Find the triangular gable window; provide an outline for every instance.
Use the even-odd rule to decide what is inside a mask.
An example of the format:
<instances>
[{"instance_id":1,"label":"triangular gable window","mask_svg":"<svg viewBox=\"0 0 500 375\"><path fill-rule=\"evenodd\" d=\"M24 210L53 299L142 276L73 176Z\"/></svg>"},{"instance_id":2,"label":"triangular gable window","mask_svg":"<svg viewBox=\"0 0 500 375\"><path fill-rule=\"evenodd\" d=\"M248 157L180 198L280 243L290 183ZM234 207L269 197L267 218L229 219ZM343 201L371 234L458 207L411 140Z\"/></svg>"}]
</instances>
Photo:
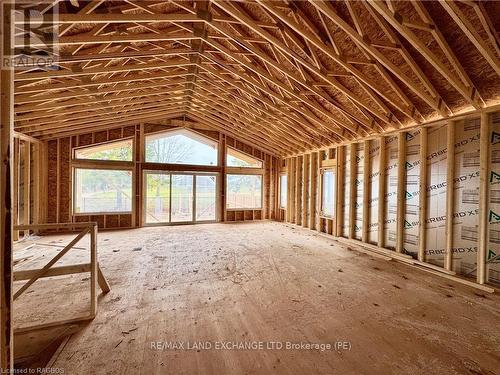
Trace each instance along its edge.
<instances>
[{"instance_id":1,"label":"triangular gable window","mask_svg":"<svg viewBox=\"0 0 500 375\"><path fill-rule=\"evenodd\" d=\"M232 167L258 168L262 168L262 161L242 152L236 150L228 147L227 150L227 161L226 159L227 166Z\"/></svg>"},{"instance_id":2,"label":"triangular gable window","mask_svg":"<svg viewBox=\"0 0 500 375\"><path fill-rule=\"evenodd\" d=\"M174 164L178 164L215 166L218 164L218 151L217 149L218 143L197 133L183 129L169 131L145 136L145 158L146 162Z\"/></svg>"}]
</instances>

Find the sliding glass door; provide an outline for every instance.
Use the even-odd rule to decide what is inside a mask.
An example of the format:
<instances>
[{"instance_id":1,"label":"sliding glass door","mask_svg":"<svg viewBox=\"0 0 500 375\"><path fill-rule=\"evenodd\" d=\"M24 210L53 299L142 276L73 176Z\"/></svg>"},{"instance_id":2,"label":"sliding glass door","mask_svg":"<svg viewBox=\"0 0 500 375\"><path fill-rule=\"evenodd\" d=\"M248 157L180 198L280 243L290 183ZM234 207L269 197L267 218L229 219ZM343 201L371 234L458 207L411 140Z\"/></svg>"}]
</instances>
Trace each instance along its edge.
<instances>
[{"instance_id":1,"label":"sliding glass door","mask_svg":"<svg viewBox=\"0 0 500 375\"><path fill-rule=\"evenodd\" d=\"M193 175L176 174L171 176L171 223L191 222L194 221L193 218Z\"/></svg>"},{"instance_id":2,"label":"sliding glass door","mask_svg":"<svg viewBox=\"0 0 500 375\"><path fill-rule=\"evenodd\" d=\"M168 174L146 172L144 176L145 182L145 190L144 188L145 200L144 208L145 216L145 224L165 224L170 222L170 175Z\"/></svg>"},{"instance_id":3,"label":"sliding glass door","mask_svg":"<svg viewBox=\"0 0 500 375\"><path fill-rule=\"evenodd\" d=\"M216 189L216 185L217 179L215 175L197 175L196 178L196 221L216 221L216 204L217 200Z\"/></svg>"},{"instance_id":4,"label":"sliding glass door","mask_svg":"<svg viewBox=\"0 0 500 375\"><path fill-rule=\"evenodd\" d=\"M151 171L144 171L144 225L186 223L217 221L217 175L210 174L184 173L175 173Z\"/></svg>"}]
</instances>

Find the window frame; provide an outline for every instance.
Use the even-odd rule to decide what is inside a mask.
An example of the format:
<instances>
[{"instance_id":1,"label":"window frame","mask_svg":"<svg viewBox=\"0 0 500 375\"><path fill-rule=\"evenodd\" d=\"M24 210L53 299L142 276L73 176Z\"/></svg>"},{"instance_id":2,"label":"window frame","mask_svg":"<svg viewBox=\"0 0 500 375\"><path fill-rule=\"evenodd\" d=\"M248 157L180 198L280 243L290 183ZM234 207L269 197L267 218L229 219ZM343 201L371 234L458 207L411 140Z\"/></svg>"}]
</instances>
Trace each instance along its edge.
<instances>
[{"instance_id":1,"label":"window frame","mask_svg":"<svg viewBox=\"0 0 500 375\"><path fill-rule=\"evenodd\" d=\"M336 168L329 167L327 168L322 168L320 171L321 178L320 181L320 208L321 208L320 212L320 216L325 218L332 219L336 218L336 210L337 180L337 172ZM332 213L331 215L324 213L324 176L325 172L333 172L333 182L335 185L335 189L333 189L333 202Z\"/></svg>"},{"instance_id":2,"label":"window frame","mask_svg":"<svg viewBox=\"0 0 500 375\"><path fill-rule=\"evenodd\" d=\"M135 168L131 167L121 167L118 169L114 166L98 165L94 164L90 165L80 164L73 164L72 167L72 180L71 187L72 185L71 200L71 216L87 216L110 215L134 215L136 211L135 188L136 190ZM110 211L88 212L83 213L81 212L76 212L75 208L76 200L76 185L77 181L76 174L79 169L97 170L120 171L124 171L131 172L131 188L132 194L131 203L131 207L130 211ZM110 163L109 161L105 161L106 163ZM88 161L87 158L83 160Z\"/></svg>"},{"instance_id":3,"label":"window frame","mask_svg":"<svg viewBox=\"0 0 500 375\"><path fill-rule=\"evenodd\" d=\"M197 131L192 129L180 128L172 128L174 129L169 129L150 132L143 135L142 140L143 146L141 158L144 165L155 165L164 166L163 168L170 166L175 166L175 168L181 167L200 168L217 168L221 166L220 157L220 142L208 136ZM216 160L216 164L212 165L206 164L203 165L199 164L175 163L168 163L151 161L147 161L146 157L147 147L147 138L152 136L164 134L168 134L169 133L180 133L178 134L187 133L192 133L199 137L206 139L211 142L214 142L216 146L215 150L217 154Z\"/></svg>"},{"instance_id":4,"label":"window frame","mask_svg":"<svg viewBox=\"0 0 500 375\"><path fill-rule=\"evenodd\" d=\"M225 166L228 168L239 170L262 170L264 167L264 160L256 157L246 152L239 150L234 147L228 146L226 146L225 162ZM238 153L245 155L258 161L262 164L261 165L260 167L248 166L229 166L227 162L228 158L229 155L228 150L233 150Z\"/></svg>"},{"instance_id":5,"label":"window frame","mask_svg":"<svg viewBox=\"0 0 500 375\"><path fill-rule=\"evenodd\" d=\"M249 210L247 211L256 210L263 210L264 206L264 177L263 173L244 173L232 172L228 172L227 174L226 172L225 191L225 207L226 211L242 211ZM261 181L260 207L256 208L229 208L227 202L228 204L228 177L233 175L252 176L256 176L260 177Z\"/></svg>"},{"instance_id":6,"label":"window frame","mask_svg":"<svg viewBox=\"0 0 500 375\"><path fill-rule=\"evenodd\" d=\"M95 143L88 145L73 147L72 150L72 161L75 163L110 163L110 165L119 165L121 164L126 165L130 165L134 163L135 156L136 144L135 137L131 136L122 138L103 142ZM110 144L120 142L127 141L131 140L132 146L132 160L128 161L120 160L91 159L87 159L77 158L76 154L78 150Z\"/></svg>"}]
</instances>

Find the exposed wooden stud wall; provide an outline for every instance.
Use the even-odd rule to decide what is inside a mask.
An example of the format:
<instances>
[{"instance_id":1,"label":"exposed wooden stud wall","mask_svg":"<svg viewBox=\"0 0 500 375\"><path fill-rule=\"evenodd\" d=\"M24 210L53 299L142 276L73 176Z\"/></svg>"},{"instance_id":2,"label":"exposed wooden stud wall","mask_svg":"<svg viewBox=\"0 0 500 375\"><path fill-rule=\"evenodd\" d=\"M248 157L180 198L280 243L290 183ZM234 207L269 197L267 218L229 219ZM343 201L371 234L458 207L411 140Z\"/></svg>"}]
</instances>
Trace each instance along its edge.
<instances>
[{"instance_id":1,"label":"exposed wooden stud wall","mask_svg":"<svg viewBox=\"0 0 500 375\"><path fill-rule=\"evenodd\" d=\"M489 244L489 236L488 221L490 209L489 208L489 178L491 162L490 149L491 128L489 115L486 113L481 113L480 144L480 175L479 198L479 220L477 266L476 282L483 285L487 280L486 264Z\"/></svg>"},{"instance_id":2,"label":"exposed wooden stud wall","mask_svg":"<svg viewBox=\"0 0 500 375\"><path fill-rule=\"evenodd\" d=\"M291 157L290 169L290 173L288 176L289 183L290 189L289 193L290 197L290 221L291 223L295 223L296 217L295 218L296 212L295 207L296 199L295 201L296 181L296 165L297 161L296 157L292 158Z\"/></svg>"},{"instance_id":3,"label":"exposed wooden stud wall","mask_svg":"<svg viewBox=\"0 0 500 375\"><path fill-rule=\"evenodd\" d=\"M350 179L349 183L350 191L349 200L350 198L349 211L349 238L352 239L355 237L355 231L356 209L355 204L357 192L356 194L356 160L357 144L353 142L350 146Z\"/></svg>"},{"instance_id":4,"label":"exposed wooden stud wall","mask_svg":"<svg viewBox=\"0 0 500 375\"><path fill-rule=\"evenodd\" d=\"M447 123L447 168L446 191L446 230L445 261L444 265L445 269L450 270L452 269L453 248L453 223L454 201L454 194L455 196L454 185L455 159L455 122L452 121Z\"/></svg>"},{"instance_id":5,"label":"exposed wooden stud wall","mask_svg":"<svg viewBox=\"0 0 500 375\"><path fill-rule=\"evenodd\" d=\"M310 154L303 154L303 170L302 175L303 179L302 186L303 190L302 191L302 219L301 219L303 228L308 226L308 220L309 204L308 200L310 195L310 188L309 184L310 170L310 163L311 161Z\"/></svg>"},{"instance_id":6,"label":"exposed wooden stud wall","mask_svg":"<svg viewBox=\"0 0 500 375\"><path fill-rule=\"evenodd\" d=\"M400 132L398 135L398 161L397 200L397 212L396 223L397 227L396 236L396 250L398 253L402 253L404 249L404 230L406 198L406 132Z\"/></svg>"},{"instance_id":7,"label":"exposed wooden stud wall","mask_svg":"<svg viewBox=\"0 0 500 375\"><path fill-rule=\"evenodd\" d=\"M379 140L380 146L379 169L378 192L378 240L377 242L379 247L384 248L385 228L385 204L386 186L385 182L386 176L386 137L380 137Z\"/></svg>"},{"instance_id":8,"label":"exposed wooden stud wall","mask_svg":"<svg viewBox=\"0 0 500 375\"><path fill-rule=\"evenodd\" d=\"M387 186L390 182L386 179L387 157L386 137L379 137L380 146L378 198L379 202L377 216L379 227L376 249L391 257L391 252L405 258L407 262L411 262L449 277L458 273L467 276L465 272L454 271L450 268L438 266L426 257L426 241L427 235L426 222L429 210L427 196L427 190L429 182L429 170L427 157L429 140L428 136L429 126L424 126L420 130L419 163L420 167L418 192L419 196L418 221L419 242L414 253L405 247L406 193L408 180L406 170L408 148L406 131L398 131L397 179L396 246L394 250L384 249L385 198ZM319 171L329 167L328 158L323 161L323 154L331 156L331 149L324 149L311 153L309 174L310 196L308 207L310 212L308 225L310 229L340 237L342 233L343 215L340 210L344 188L342 183L346 177L344 167L345 150L349 147L352 156L350 166L352 172L356 171L356 153L358 142L337 147L336 155L337 175L335 216L331 218L313 214L314 210L320 211L322 198L321 187L322 175ZM490 144L492 133L489 115L495 109L489 109L476 113L481 116L479 210L480 214L477 262L477 284L488 283L487 266L487 257L489 236L488 225L489 203L488 197L489 191L488 183L491 165ZM368 140L364 140L364 187L363 204L366 208L366 213L363 218L363 238L359 240L354 239L344 240L371 246L366 235L366 227L369 220L368 207L372 189L366 182L372 169L370 163ZM454 170L450 170L450 166L454 166L455 160L453 151L446 160L447 166L447 184L449 188L446 200L447 209L446 213L447 227L453 222L454 208L450 201L450 197L453 193ZM351 173L348 183L351 196L350 201L351 207L348 214L349 224L348 233L352 238L355 221L353 212L356 184L356 173ZM454 125L447 128L447 148L453 150L455 146ZM448 231L446 236L447 246L451 246L450 236ZM296 157L292 157L285 160L290 166ZM436 123L434 128L438 130L443 123ZM304 201L300 213L304 215ZM290 205L297 196L292 195ZM468 120L472 117L464 117L460 119ZM304 154L305 165L308 154Z\"/></svg>"},{"instance_id":9,"label":"exposed wooden stud wall","mask_svg":"<svg viewBox=\"0 0 500 375\"><path fill-rule=\"evenodd\" d=\"M344 167L345 159L345 146L337 147L337 151L336 186L336 198L335 221L335 236L342 236L342 230L344 214L344 209L343 205L344 199L344 195L343 182L345 178L345 171Z\"/></svg>"},{"instance_id":10,"label":"exposed wooden stud wall","mask_svg":"<svg viewBox=\"0 0 500 375\"><path fill-rule=\"evenodd\" d=\"M428 167L427 167L428 131L427 127L420 130L420 165L419 188L419 241L418 260L423 262L425 259L426 238L427 233L426 229L427 209L427 187L428 183L427 179Z\"/></svg>"},{"instance_id":11,"label":"exposed wooden stud wall","mask_svg":"<svg viewBox=\"0 0 500 375\"><path fill-rule=\"evenodd\" d=\"M23 224L25 225L30 224L30 220L31 194L30 189L31 191L31 144L26 142L24 143L23 158ZM24 233L25 235L28 233Z\"/></svg>"},{"instance_id":12,"label":"exposed wooden stud wall","mask_svg":"<svg viewBox=\"0 0 500 375\"><path fill-rule=\"evenodd\" d=\"M316 187L313 193L315 196L315 216L316 230L322 230L321 223L321 206L322 202L321 197L321 193L320 193L322 189L320 169L321 165L322 156L322 152L326 151L320 151L317 156L316 175L317 181Z\"/></svg>"},{"instance_id":13,"label":"exposed wooden stud wall","mask_svg":"<svg viewBox=\"0 0 500 375\"><path fill-rule=\"evenodd\" d=\"M370 197L371 193L370 184L370 165L371 165L369 152L370 150L370 141L366 140L368 141L364 141L364 147L363 152L364 158L363 163L363 207L362 230L362 242L368 242L368 233L370 218L371 211L369 208Z\"/></svg>"},{"instance_id":14,"label":"exposed wooden stud wall","mask_svg":"<svg viewBox=\"0 0 500 375\"><path fill-rule=\"evenodd\" d=\"M310 180L310 187L309 210L309 229L315 229L317 224L316 211L316 195L317 187L318 167L319 161L318 152L312 152L311 155Z\"/></svg>"},{"instance_id":15,"label":"exposed wooden stud wall","mask_svg":"<svg viewBox=\"0 0 500 375\"><path fill-rule=\"evenodd\" d=\"M298 156L296 159L295 185L295 222L298 226L302 224L302 192L303 160L303 156Z\"/></svg>"},{"instance_id":16,"label":"exposed wooden stud wall","mask_svg":"<svg viewBox=\"0 0 500 375\"><path fill-rule=\"evenodd\" d=\"M286 161L287 177L287 195L286 216L286 221L288 222L292 222L292 209L291 211L292 203L292 182L293 184L292 177L292 159L287 159Z\"/></svg>"}]
</instances>

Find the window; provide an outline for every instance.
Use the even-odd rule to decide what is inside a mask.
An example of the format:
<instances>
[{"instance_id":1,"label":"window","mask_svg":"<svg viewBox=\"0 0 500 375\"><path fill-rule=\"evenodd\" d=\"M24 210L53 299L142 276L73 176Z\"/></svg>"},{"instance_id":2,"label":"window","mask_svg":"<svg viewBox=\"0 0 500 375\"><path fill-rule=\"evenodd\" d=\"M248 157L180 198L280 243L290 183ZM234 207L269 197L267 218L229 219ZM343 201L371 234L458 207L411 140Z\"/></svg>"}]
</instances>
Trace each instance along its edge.
<instances>
[{"instance_id":1,"label":"window","mask_svg":"<svg viewBox=\"0 0 500 375\"><path fill-rule=\"evenodd\" d=\"M287 175L280 175L280 208L284 208L283 209L287 207Z\"/></svg>"},{"instance_id":2,"label":"window","mask_svg":"<svg viewBox=\"0 0 500 375\"><path fill-rule=\"evenodd\" d=\"M263 165L262 161L255 158L244 153L228 147L227 150L226 165L230 167L236 167L257 168L262 168Z\"/></svg>"},{"instance_id":3,"label":"window","mask_svg":"<svg viewBox=\"0 0 500 375\"><path fill-rule=\"evenodd\" d=\"M261 209L262 205L262 175L243 175L227 174L227 209Z\"/></svg>"},{"instance_id":4,"label":"window","mask_svg":"<svg viewBox=\"0 0 500 375\"><path fill-rule=\"evenodd\" d=\"M74 199L74 213L130 212L132 208L132 171L123 170L91 169L75 168Z\"/></svg>"},{"instance_id":5,"label":"window","mask_svg":"<svg viewBox=\"0 0 500 375\"><path fill-rule=\"evenodd\" d=\"M332 170L324 170L322 176L322 214L325 216L334 217L334 207L335 185L335 172Z\"/></svg>"},{"instance_id":6,"label":"window","mask_svg":"<svg viewBox=\"0 0 500 375\"><path fill-rule=\"evenodd\" d=\"M81 148L75 150L75 158L78 159L103 160L110 161L132 161L133 147L133 143L132 139L128 139L122 141L107 143L99 145Z\"/></svg>"},{"instance_id":7,"label":"window","mask_svg":"<svg viewBox=\"0 0 500 375\"><path fill-rule=\"evenodd\" d=\"M218 164L218 159L217 142L204 137L194 132L183 129L145 136L145 158L146 162L177 164L199 165L214 166Z\"/></svg>"}]
</instances>

